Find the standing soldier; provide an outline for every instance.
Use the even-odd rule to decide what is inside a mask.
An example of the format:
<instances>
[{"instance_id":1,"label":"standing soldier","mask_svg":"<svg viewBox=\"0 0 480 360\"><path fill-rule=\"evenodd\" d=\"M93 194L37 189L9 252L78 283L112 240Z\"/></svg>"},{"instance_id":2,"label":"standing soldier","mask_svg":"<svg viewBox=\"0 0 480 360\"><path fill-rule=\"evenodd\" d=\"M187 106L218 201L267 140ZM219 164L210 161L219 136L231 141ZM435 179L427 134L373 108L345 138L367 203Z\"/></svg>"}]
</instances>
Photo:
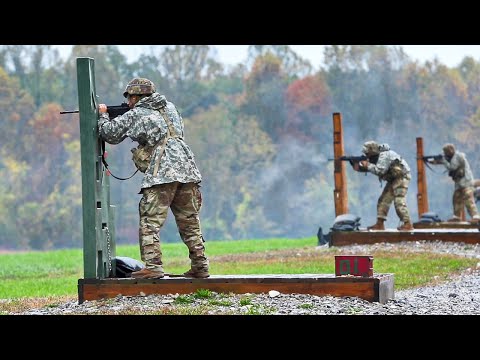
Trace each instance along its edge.
<instances>
[{"instance_id":1,"label":"standing soldier","mask_svg":"<svg viewBox=\"0 0 480 360\"><path fill-rule=\"evenodd\" d=\"M474 192L475 202L476 202L480 201L480 179L476 179L475 181L474 179L474 185L473 183L474 188Z\"/></svg>"},{"instance_id":2,"label":"standing soldier","mask_svg":"<svg viewBox=\"0 0 480 360\"><path fill-rule=\"evenodd\" d=\"M443 158L438 160L429 160L428 162L432 164L443 164L448 171L448 175L451 177L455 184L455 189L453 195L453 217L447 221L452 222L457 222L461 221L461 216L462 210L466 207L469 214L472 218L470 222L476 224L480 223L480 217L476 206L474 194L474 178L468 161L464 153L457 151L452 143L446 143L443 148Z\"/></svg>"},{"instance_id":3,"label":"standing soldier","mask_svg":"<svg viewBox=\"0 0 480 360\"><path fill-rule=\"evenodd\" d=\"M393 201L397 215L402 223L397 229L401 231L409 231L413 230L409 212L406 202L406 195L408 190L408 186L411 178L410 169L406 161L398 154L389 148L389 144L380 144L374 141L366 141L361 150L368 160L361 161L353 166L356 171L365 172L370 172L379 177L379 179L387 182L377 202L377 223L367 228L369 230L385 230L384 222L387 218L388 212Z\"/></svg>"},{"instance_id":4,"label":"standing soldier","mask_svg":"<svg viewBox=\"0 0 480 360\"><path fill-rule=\"evenodd\" d=\"M164 277L164 273L159 233L166 219L169 207L175 218L180 236L188 248L191 262L191 269L183 274L187 277L202 278L209 277L209 262L205 255L204 241L201 229L199 214L203 202L200 190L201 175L194 161L194 154L184 140L184 122L174 104L166 100L165 96L157 93L153 82L144 78L135 78L128 83L123 94L127 99L130 110L124 114L110 120L107 111L107 105L99 104L100 117L98 123L99 134L109 144L117 144L128 137L139 143L137 148L132 149L134 162L138 169L145 173L141 185L140 193L142 197L139 203L139 241L141 257L145 264L145 268L132 274L132 278L151 279Z\"/></svg>"}]
</instances>

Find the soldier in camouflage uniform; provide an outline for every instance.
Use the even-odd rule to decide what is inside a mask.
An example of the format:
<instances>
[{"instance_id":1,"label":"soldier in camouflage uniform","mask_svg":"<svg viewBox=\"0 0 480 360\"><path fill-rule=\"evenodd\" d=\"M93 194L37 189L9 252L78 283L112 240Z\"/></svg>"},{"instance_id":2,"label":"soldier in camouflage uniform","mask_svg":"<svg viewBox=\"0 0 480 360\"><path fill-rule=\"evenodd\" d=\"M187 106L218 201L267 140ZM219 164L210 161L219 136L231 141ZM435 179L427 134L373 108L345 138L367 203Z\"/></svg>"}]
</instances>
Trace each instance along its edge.
<instances>
[{"instance_id":1,"label":"soldier in camouflage uniform","mask_svg":"<svg viewBox=\"0 0 480 360\"><path fill-rule=\"evenodd\" d=\"M479 202L480 200L480 179L476 179L475 181L474 179L474 183L473 185L475 190L474 191L475 202Z\"/></svg>"},{"instance_id":2,"label":"soldier in camouflage uniform","mask_svg":"<svg viewBox=\"0 0 480 360\"><path fill-rule=\"evenodd\" d=\"M389 148L389 144L379 144L374 141L368 141L363 144L362 152L368 159L358 163L358 166L354 166L355 170L363 172L370 172L378 176L380 180L386 181L386 185L377 202L377 223L367 228L370 230L385 230L384 224L390 207L393 201L396 212L402 223L397 229L401 231L409 231L413 229L408 208L406 202L406 195L411 177L410 173L410 169L406 161L398 154Z\"/></svg>"},{"instance_id":3,"label":"soldier in camouflage uniform","mask_svg":"<svg viewBox=\"0 0 480 360\"><path fill-rule=\"evenodd\" d=\"M468 161L464 153L456 151L454 144L444 144L443 151L443 158L439 160L429 160L429 163L436 164L443 164L446 168L450 177L451 177L455 184L455 189L453 195L453 208L454 216L447 221L454 222L461 221L461 212L466 207L468 212L471 217L471 223L480 224L480 218L475 200L474 178Z\"/></svg>"},{"instance_id":4,"label":"soldier in camouflage uniform","mask_svg":"<svg viewBox=\"0 0 480 360\"><path fill-rule=\"evenodd\" d=\"M200 190L201 175L196 165L193 153L184 140L184 122L174 104L166 100L165 96L157 93L153 82L144 78L135 78L127 85L123 96L127 98L130 111L113 119L109 119L106 104L99 104L100 117L98 123L99 133L103 140L111 144L118 144L128 137L139 143L139 147L150 150L140 192L142 197L139 203L139 241L141 256L146 265L144 269L132 273L132 277L147 279L164 277L164 273L159 233L166 219L169 207L174 215L181 239L188 246L191 269L183 274L187 277L204 278L209 277L209 263L206 256L199 215L202 203L202 196Z\"/></svg>"}]
</instances>

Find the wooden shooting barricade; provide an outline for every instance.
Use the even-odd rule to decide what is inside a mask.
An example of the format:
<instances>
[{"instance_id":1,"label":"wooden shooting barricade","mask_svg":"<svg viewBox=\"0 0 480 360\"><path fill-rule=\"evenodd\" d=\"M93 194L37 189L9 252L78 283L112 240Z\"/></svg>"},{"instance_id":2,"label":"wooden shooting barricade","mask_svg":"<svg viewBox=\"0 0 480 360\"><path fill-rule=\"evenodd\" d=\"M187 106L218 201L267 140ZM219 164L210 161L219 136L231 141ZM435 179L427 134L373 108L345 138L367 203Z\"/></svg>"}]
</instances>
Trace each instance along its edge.
<instances>
[{"instance_id":1,"label":"wooden shooting barricade","mask_svg":"<svg viewBox=\"0 0 480 360\"><path fill-rule=\"evenodd\" d=\"M474 244L480 243L480 235L479 226L465 222L455 223L444 222L432 223L420 223L418 222L414 224L414 231L399 231L395 229L382 231L369 231L365 229L357 231L330 231L329 246L343 246L355 244L369 244L382 242L393 243L404 241L441 241ZM335 215L338 216L348 213L348 199L346 169L346 165L343 161L335 160L334 169L334 182L335 186L334 193ZM424 213L428 212L428 199L425 168L423 160L423 142L422 138L417 138L417 181L418 191L417 198L418 212L419 216ZM340 113L335 113L333 116L333 136L334 158L337 159L344 155L342 120Z\"/></svg>"},{"instance_id":2,"label":"wooden shooting barricade","mask_svg":"<svg viewBox=\"0 0 480 360\"><path fill-rule=\"evenodd\" d=\"M149 279L117 278L115 258L116 249L114 219L115 206L110 204L110 188L108 172L102 161L102 148L104 144L98 134L98 106L96 102L94 63L93 58L77 58L77 74L79 105L81 152L82 184L83 245L84 278L78 280L78 302L82 303L87 300L96 300L115 297L119 295L132 296L142 296L156 294L192 293L199 289L208 289L215 292L252 293L262 293L274 290L284 293L297 293L317 295L348 296L357 296L369 301L385 302L393 296L393 274L382 274L369 277L347 276L338 276L326 274L276 275L213 275L206 279L196 279L180 277L167 277L160 279Z\"/></svg>"}]
</instances>

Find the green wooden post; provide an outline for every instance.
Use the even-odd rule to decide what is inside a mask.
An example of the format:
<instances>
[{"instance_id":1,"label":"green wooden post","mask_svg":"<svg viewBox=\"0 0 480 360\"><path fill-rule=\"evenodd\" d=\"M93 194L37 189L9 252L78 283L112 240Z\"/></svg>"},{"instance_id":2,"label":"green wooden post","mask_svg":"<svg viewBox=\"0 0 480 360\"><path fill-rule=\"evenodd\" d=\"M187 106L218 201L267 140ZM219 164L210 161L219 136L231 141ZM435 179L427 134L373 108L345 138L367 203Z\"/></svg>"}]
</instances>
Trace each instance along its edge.
<instances>
[{"instance_id":1,"label":"green wooden post","mask_svg":"<svg viewBox=\"0 0 480 360\"><path fill-rule=\"evenodd\" d=\"M109 180L102 162L102 141L99 137L97 128L98 114L97 98L95 88L94 60L90 58L77 58L77 75L79 106L80 126L82 185L83 242L84 278L106 278L115 275L115 266L114 259L115 255L114 206L110 204L110 187Z\"/></svg>"}]
</instances>

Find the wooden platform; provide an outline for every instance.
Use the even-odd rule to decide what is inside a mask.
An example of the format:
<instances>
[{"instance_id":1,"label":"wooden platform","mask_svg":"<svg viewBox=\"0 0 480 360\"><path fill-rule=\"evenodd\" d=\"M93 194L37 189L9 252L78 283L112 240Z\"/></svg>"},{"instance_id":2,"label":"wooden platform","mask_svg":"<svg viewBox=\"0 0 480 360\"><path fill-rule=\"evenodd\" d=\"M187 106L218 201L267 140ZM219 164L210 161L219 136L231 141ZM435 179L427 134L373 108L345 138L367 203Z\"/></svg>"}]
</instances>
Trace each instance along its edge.
<instances>
[{"instance_id":1,"label":"wooden platform","mask_svg":"<svg viewBox=\"0 0 480 360\"><path fill-rule=\"evenodd\" d=\"M167 277L160 279L78 279L78 285L79 305L86 300L96 300L115 297L119 295L128 296L159 294L185 294L192 293L199 289L207 289L220 293L267 293L271 290L275 290L281 293L291 293L308 294L320 296L330 295L339 297L346 296L358 297L368 301L384 303L390 299L394 299L394 279L393 274L376 274L372 277L339 276L320 274L296 274L294 275L213 275L206 279L196 279L179 277L171 278Z\"/></svg>"},{"instance_id":2,"label":"wooden platform","mask_svg":"<svg viewBox=\"0 0 480 360\"><path fill-rule=\"evenodd\" d=\"M363 230L359 231L332 231L330 234L330 246L343 246L355 244L369 244L385 242L388 243L393 243L405 241L439 241L465 243L472 244L476 244L480 243L480 232L478 228L470 229L445 229L437 228L435 229L415 229L412 231L400 231L396 230L374 231Z\"/></svg>"},{"instance_id":3,"label":"wooden platform","mask_svg":"<svg viewBox=\"0 0 480 360\"><path fill-rule=\"evenodd\" d=\"M416 229L479 229L479 225L477 224L472 224L468 222L440 222L426 223L416 222L418 223L413 223L413 227Z\"/></svg>"}]
</instances>

